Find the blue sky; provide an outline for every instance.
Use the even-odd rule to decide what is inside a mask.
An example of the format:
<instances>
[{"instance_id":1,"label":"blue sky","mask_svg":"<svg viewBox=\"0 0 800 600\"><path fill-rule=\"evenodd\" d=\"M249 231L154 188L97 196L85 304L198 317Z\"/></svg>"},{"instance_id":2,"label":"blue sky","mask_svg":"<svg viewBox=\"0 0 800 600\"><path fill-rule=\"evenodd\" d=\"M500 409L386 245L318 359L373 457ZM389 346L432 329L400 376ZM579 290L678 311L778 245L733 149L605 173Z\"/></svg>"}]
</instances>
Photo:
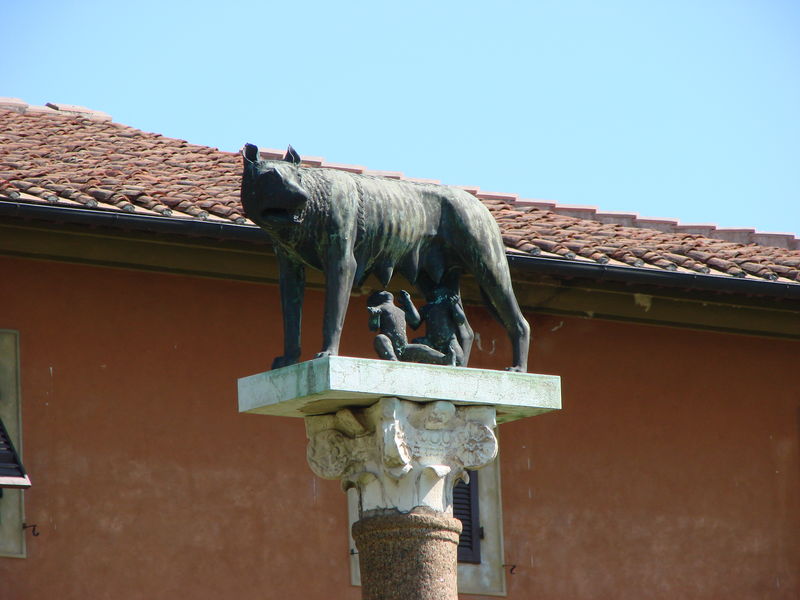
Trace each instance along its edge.
<instances>
[{"instance_id":1,"label":"blue sky","mask_svg":"<svg viewBox=\"0 0 800 600\"><path fill-rule=\"evenodd\" d=\"M498 192L698 223L800 234L800 2L784 0L558 1L504 2L366 2L152 1L122 2L7 0L0 5L4 42L0 57L0 96L18 97L35 104L58 102L83 105L110 113L117 122L229 151L249 141L268 148L292 145L303 154Z\"/></svg>"}]
</instances>

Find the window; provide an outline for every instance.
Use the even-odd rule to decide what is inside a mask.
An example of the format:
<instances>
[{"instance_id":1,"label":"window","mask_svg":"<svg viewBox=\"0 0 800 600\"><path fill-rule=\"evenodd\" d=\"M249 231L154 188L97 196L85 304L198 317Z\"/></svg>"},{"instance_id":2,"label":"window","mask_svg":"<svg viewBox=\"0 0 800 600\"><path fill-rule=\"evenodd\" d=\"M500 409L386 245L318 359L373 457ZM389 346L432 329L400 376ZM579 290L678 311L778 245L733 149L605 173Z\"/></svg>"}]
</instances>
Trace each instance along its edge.
<instances>
[{"instance_id":1,"label":"window","mask_svg":"<svg viewBox=\"0 0 800 600\"><path fill-rule=\"evenodd\" d=\"M478 480L480 472L474 471L469 474L469 483L465 484L462 480L458 482L453 491L453 509L454 517L462 521L462 530L458 547L458 559L459 563L481 564L480 543L483 533L480 523L479 500L478 492L479 488Z\"/></svg>"},{"instance_id":2,"label":"window","mask_svg":"<svg viewBox=\"0 0 800 600\"><path fill-rule=\"evenodd\" d=\"M2 418L0 418L0 497L4 488L24 489L30 487L30 482L28 478L19 456L8 432L4 425Z\"/></svg>"},{"instance_id":3,"label":"window","mask_svg":"<svg viewBox=\"0 0 800 600\"><path fill-rule=\"evenodd\" d=\"M0 418L5 426L4 430L17 453L21 455L21 421L18 366L19 362L18 335L16 331L0 330ZM24 518L23 493L21 489L2 488L2 496L0 496L0 556L24 558L26 550L23 526Z\"/></svg>"}]
</instances>

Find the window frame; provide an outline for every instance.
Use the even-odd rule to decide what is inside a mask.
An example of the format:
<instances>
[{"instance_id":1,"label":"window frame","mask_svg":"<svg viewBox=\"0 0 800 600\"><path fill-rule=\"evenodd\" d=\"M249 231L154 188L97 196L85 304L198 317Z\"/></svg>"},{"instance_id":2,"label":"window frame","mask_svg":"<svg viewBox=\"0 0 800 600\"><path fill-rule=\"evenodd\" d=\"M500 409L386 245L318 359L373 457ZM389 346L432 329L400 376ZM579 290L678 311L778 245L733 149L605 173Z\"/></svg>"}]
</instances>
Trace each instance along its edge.
<instances>
[{"instance_id":1,"label":"window frame","mask_svg":"<svg viewBox=\"0 0 800 600\"><path fill-rule=\"evenodd\" d=\"M12 330L0 329L0 414L12 442L21 461L23 457L21 399L19 365L19 332ZM25 531L23 527L25 521L24 489L4 488L0 501L0 557L23 558L27 557Z\"/></svg>"}]
</instances>

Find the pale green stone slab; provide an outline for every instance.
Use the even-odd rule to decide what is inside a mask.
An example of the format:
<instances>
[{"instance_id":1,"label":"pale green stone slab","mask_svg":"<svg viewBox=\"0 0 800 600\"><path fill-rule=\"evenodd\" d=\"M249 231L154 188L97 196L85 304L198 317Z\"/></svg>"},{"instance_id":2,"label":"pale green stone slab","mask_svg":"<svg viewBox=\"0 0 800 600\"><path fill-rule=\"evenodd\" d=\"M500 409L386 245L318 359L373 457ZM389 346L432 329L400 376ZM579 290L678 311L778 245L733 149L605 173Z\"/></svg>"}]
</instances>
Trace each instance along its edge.
<instances>
[{"instance_id":1,"label":"pale green stone slab","mask_svg":"<svg viewBox=\"0 0 800 600\"><path fill-rule=\"evenodd\" d=\"M333 413L346 406L369 406L384 396L422 402L444 400L460 405L487 405L495 407L499 424L561 408L560 376L547 375L387 361L339 356L329 356L238 379L239 412L279 416L300 417Z\"/></svg>"}]
</instances>

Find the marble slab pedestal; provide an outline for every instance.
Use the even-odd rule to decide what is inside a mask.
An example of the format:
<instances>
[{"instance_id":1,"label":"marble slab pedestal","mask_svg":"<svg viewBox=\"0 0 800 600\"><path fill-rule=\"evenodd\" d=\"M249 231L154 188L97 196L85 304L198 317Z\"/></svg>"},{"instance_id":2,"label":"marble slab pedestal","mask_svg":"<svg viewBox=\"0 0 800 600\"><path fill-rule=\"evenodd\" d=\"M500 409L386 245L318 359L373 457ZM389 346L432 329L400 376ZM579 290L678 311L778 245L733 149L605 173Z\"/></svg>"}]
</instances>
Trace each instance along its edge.
<instances>
[{"instance_id":1,"label":"marble slab pedestal","mask_svg":"<svg viewBox=\"0 0 800 600\"><path fill-rule=\"evenodd\" d=\"M358 549L362 581L362 597L366 600L456 600L457 546L462 523L453 517L453 486L460 480L468 480L470 471L489 464L497 455L498 445L494 430L497 424L560 408L560 379L552 376L403 363L344 357L325 357L239 380L239 409L246 413L304 417L308 439L307 460L314 473L325 479L340 479L345 490L354 488L358 491L360 517L351 530Z\"/></svg>"}]
</instances>

